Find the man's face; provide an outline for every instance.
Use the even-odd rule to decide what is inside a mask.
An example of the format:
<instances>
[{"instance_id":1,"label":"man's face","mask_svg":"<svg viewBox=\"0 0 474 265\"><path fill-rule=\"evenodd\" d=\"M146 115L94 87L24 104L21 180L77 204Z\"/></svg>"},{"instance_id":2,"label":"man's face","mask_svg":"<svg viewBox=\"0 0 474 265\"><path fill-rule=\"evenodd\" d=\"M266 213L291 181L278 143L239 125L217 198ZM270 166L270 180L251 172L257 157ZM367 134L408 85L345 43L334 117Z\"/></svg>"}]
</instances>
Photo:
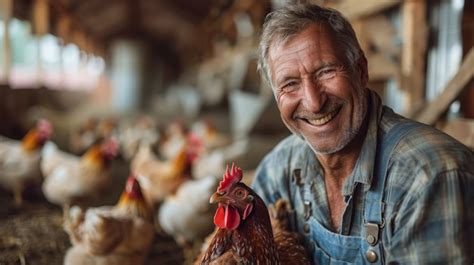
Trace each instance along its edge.
<instances>
[{"instance_id":1,"label":"man's face","mask_svg":"<svg viewBox=\"0 0 474 265\"><path fill-rule=\"evenodd\" d=\"M359 72L349 68L329 29L325 26L319 25L313 25L283 43L275 43L269 49L269 68L272 78L272 84L280 113L283 121L292 132L302 136L312 147L315 152L322 154L331 154L340 151L354 138L360 129L366 114L367 107L366 88L366 70L364 66Z\"/></svg>"}]
</instances>

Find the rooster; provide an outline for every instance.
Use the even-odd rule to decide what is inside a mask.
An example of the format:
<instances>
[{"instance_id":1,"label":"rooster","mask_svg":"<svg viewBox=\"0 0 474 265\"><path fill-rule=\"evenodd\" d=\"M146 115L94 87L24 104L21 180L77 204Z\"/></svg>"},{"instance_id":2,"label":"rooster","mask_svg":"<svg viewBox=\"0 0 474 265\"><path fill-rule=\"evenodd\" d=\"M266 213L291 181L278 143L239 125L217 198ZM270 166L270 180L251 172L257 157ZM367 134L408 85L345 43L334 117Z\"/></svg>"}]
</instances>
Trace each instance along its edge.
<instances>
[{"instance_id":1,"label":"rooster","mask_svg":"<svg viewBox=\"0 0 474 265\"><path fill-rule=\"evenodd\" d=\"M51 136L53 131L52 126L47 120L40 120L33 129L31 129L21 141L22 142L2 137L0 139L0 185L9 190L13 191L16 205L22 205L22 194L25 188L30 185L39 184L41 181L40 160L41 154L40 150L44 144Z\"/></svg>"},{"instance_id":2,"label":"rooster","mask_svg":"<svg viewBox=\"0 0 474 265\"><path fill-rule=\"evenodd\" d=\"M53 142L48 142L43 150L43 158L41 162L41 168L44 178L42 189L47 200L52 203L63 206L66 213L71 205L77 204L82 205L96 200L109 185L111 180L110 175L109 165L112 159L117 155L118 145L116 140L110 138L96 144L89 148L85 154L80 157L60 151Z\"/></svg>"},{"instance_id":3,"label":"rooster","mask_svg":"<svg viewBox=\"0 0 474 265\"><path fill-rule=\"evenodd\" d=\"M214 217L214 223L218 227L211 240L208 247L196 264L311 264L297 234L289 230L285 212L287 204L280 202L274 208L270 208L271 217L262 199L250 188L241 182L243 174L240 168L232 166L231 170L227 168L223 179L219 184L217 191L210 198L210 203L218 203L218 208ZM271 216L273 220L273 226L275 230L273 230Z\"/></svg>"},{"instance_id":4,"label":"rooster","mask_svg":"<svg viewBox=\"0 0 474 265\"><path fill-rule=\"evenodd\" d=\"M93 264L126 265L144 264L154 237L154 228L151 222L151 211L144 199L138 182L132 174L127 181L125 189L120 198L116 206L112 207L108 206L104 206L96 208L90 208L84 213L79 207L73 207L70 212L65 224L65 230L69 234L73 247L69 249L65 257L64 264L69 265L85 265Z\"/></svg>"}]
</instances>

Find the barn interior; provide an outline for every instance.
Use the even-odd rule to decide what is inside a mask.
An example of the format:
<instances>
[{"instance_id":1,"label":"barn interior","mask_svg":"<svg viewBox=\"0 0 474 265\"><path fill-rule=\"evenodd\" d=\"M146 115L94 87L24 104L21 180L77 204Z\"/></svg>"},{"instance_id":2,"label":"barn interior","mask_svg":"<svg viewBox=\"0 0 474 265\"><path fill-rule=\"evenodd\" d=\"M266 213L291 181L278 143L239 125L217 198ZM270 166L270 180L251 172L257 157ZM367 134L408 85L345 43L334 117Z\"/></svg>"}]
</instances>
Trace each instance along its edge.
<instances>
[{"instance_id":1,"label":"barn interior","mask_svg":"<svg viewBox=\"0 0 474 265\"><path fill-rule=\"evenodd\" d=\"M291 133L282 122L272 91L260 77L257 68L257 48L265 16L274 9L296 1L288 0L173 0L0 0L0 136L19 141L41 120L50 122L55 149L81 158L94 144L110 139L116 142L117 153L108 166L112 178L98 197L84 204L95 207L116 204L134 167L141 167L134 160L143 146L147 145L160 162L158 168L163 170L176 165L175 157L183 141L191 141L201 154L196 163L179 172L199 181L210 175L221 178L227 164L234 163L243 169L245 182L250 183L261 160L277 143ZM312 0L311 2L339 10L352 24L369 63L369 87L378 92L384 103L402 115L440 129L472 149L474 143L474 2L465 0L385 0L369 1L347 0ZM14 191L0 186L0 264L62 264L66 251L73 245L64 227L64 208L50 201L43 193L41 183L23 188L20 199ZM192 241L174 237L160 224L159 209L166 200L164 195L155 201L151 218L153 226L153 242L143 264L191 264L203 241L203 235ZM209 221L213 230L212 214Z\"/></svg>"}]
</instances>

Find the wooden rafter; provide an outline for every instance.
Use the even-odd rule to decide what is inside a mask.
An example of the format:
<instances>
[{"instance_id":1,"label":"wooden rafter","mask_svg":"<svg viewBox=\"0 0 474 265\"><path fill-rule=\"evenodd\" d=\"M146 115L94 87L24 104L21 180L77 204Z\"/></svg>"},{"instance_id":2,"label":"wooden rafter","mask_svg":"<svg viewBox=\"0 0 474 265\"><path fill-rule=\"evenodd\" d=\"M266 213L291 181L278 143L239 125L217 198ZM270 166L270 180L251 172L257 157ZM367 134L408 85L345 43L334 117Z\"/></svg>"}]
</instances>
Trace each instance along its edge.
<instances>
[{"instance_id":1,"label":"wooden rafter","mask_svg":"<svg viewBox=\"0 0 474 265\"><path fill-rule=\"evenodd\" d=\"M474 75L474 48L471 48L470 52L466 56L459 70L452 80L449 82L443 92L434 100L427 105L420 114L414 118L419 121L430 125L434 125L438 121L442 114L444 114L450 105L451 103L455 101L466 86L473 79Z\"/></svg>"},{"instance_id":2,"label":"wooden rafter","mask_svg":"<svg viewBox=\"0 0 474 265\"><path fill-rule=\"evenodd\" d=\"M401 3L401 0L375 0L371 1L349 0L342 1L335 3L329 3L328 6L335 9L339 10L344 16L350 20L354 20L363 17L371 15L377 13Z\"/></svg>"},{"instance_id":3,"label":"wooden rafter","mask_svg":"<svg viewBox=\"0 0 474 265\"><path fill-rule=\"evenodd\" d=\"M474 119L463 119L459 118L461 119L456 119L448 121L440 127L442 130L456 139L472 149L474 149Z\"/></svg>"}]
</instances>

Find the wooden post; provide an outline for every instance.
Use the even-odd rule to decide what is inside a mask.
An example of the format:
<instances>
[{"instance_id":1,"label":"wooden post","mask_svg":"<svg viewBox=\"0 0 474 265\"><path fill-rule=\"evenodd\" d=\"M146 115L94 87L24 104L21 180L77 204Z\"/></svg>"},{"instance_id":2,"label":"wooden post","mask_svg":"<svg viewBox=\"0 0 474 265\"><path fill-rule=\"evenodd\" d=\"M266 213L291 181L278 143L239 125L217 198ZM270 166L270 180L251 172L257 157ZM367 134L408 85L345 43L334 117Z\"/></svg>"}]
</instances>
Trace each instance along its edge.
<instances>
[{"instance_id":1,"label":"wooden post","mask_svg":"<svg viewBox=\"0 0 474 265\"><path fill-rule=\"evenodd\" d=\"M10 40L9 23L12 15L13 7L13 0L1 0L2 9L3 25L3 50L1 51L3 54L2 67L3 73L0 79L2 83L8 83L9 78L11 69L11 51Z\"/></svg>"},{"instance_id":2,"label":"wooden post","mask_svg":"<svg viewBox=\"0 0 474 265\"><path fill-rule=\"evenodd\" d=\"M41 37L48 33L49 27L49 9L48 0L34 0L32 8L33 28L34 33L36 37L37 49L37 55L36 53L37 60L36 71L37 85L41 86L43 82L43 72L41 58Z\"/></svg>"},{"instance_id":3,"label":"wooden post","mask_svg":"<svg viewBox=\"0 0 474 265\"><path fill-rule=\"evenodd\" d=\"M47 34L49 30L49 9L48 0L34 0L32 10L33 23L33 27L35 35L40 36Z\"/></svg>"},{"instance_id":4,"label":"wooden post","mask_svg":"<svg viewBox=\"0 0 474 265\"><path fill-rule=\"evenodd\" d=\"M64 14L59 17L57 24L57 29L56 29L58 36L62 39L62 43L65 45L71 42L71 16L67 14Z\"/></svg>"},{"instance_id":5,"label":"wooden post","mask_svg":"<svg viewBox=\"0 0 474 265\"><path fill-rule=\"evenodd\" d=\"M464 1L464 8L462 18L462 25L461 23L462 31L463 57L466 57L469 51L474 45L474 1ZM460 100L461 106L461 110L464 115L464 117L474 119L474 84L470 84L461 95Z\"/></svg>"},{"instance_id":6,"label":"wooden post","mask_svg":"<svg viewBox=\"0 0 474 265\"><path fill-rule=\"evenodd\" d=\"M409 108L404 111L409 114L420 108L424 102L425 70L425 58L427 47L427 29L426 0L418 0L416 1L404 1L402 6L403 18L403 41L401 64L402 84L402 88L408 92L407 104L404 105Z\"/></svg>"}]
</instances>

